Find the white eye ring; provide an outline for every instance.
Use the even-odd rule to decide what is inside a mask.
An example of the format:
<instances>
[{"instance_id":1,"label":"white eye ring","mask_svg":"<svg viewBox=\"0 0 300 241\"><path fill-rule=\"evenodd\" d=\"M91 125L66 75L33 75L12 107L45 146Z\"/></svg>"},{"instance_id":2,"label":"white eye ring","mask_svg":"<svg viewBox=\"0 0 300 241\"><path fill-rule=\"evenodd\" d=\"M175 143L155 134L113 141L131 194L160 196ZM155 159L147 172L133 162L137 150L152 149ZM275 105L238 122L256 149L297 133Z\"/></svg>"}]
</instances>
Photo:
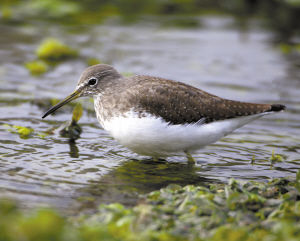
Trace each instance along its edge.
<instances>
[{"instance_id":1,"label":"white eye ring","mask_svg":"<svg viewBox=\"0 0 300 241\"><path fill-rule=\"evenodd\" d=\"M97 84L98 81L97 78L93 77L88 80L88 84L89 86L93 86Z\"/></svg>"}]
</instances>

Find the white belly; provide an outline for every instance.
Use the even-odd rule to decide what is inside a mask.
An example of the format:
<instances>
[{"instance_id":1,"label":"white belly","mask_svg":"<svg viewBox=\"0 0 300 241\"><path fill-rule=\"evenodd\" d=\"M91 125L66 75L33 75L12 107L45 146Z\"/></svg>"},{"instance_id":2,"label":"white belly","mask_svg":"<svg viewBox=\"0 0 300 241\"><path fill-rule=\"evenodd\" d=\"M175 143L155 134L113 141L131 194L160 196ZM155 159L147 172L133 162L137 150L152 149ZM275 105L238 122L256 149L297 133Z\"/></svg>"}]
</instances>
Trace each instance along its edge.
<instances>
[{"instance_id":1,"label":"white belly","mask_svg":"<svg viewBox=\"0 0 300 241\"><path fill-rule=\"evenodd\" d=\"M145 117L139 118L134 112L129 112L122 116L112 118L108 121L101 120L101 123L104 129L108 131L116 140L126 147L139 154L148 156L159 157L164 157L169 156L186 151L192 152L206 145L213 143L234 130L260 117L265 114L260 114L214 122L207 124L200 124L170 125L161 118L149 115Z\"/></svg>"}]
</instances>

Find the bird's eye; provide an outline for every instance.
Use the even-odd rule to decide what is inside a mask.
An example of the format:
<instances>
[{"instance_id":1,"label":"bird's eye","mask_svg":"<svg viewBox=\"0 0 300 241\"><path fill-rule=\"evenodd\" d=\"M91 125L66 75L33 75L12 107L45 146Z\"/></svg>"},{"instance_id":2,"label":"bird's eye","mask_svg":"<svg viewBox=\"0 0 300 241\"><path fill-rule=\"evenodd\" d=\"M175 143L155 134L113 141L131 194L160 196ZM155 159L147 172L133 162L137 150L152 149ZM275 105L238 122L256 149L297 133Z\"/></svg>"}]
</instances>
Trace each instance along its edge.
<instances>
[{"instance_id":1,"label":"bird's eye","mask_svg":"<svg viewBox=\"0 0 300 241\"><path fill-rule=\"evenodd\" d=\"M90 80L89 78L88 85L92 86L96 84L97 83L97 79L95 78L91 78Z\"/></svg>"}]
</instances>

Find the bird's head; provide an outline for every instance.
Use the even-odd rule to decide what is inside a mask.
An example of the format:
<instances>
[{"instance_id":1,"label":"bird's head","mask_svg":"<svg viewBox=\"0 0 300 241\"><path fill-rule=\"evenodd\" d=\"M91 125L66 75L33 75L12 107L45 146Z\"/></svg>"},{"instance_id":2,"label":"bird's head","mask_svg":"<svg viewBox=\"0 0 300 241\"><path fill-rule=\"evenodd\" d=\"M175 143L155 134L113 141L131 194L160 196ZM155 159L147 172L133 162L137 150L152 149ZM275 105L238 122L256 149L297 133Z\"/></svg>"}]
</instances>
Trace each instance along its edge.
<instances>
[{"instance_id":1,"label":"bird's head","mask_svg":"<svg viewBox=\"0 0 300 241\"><path fill-rule=\"evenodd\" d=\"M115 81L122 77L112 66L103 64L99 64L86 68L80 77L80 78L76 87L75 91L68 96L57 104L51 108L44 114L42 118L44 118L50 114L54 113L58 109L69 102L76 99L80 97L89 96L95 96L100 94L115 83Z\"/></svg>"}]
</instances>

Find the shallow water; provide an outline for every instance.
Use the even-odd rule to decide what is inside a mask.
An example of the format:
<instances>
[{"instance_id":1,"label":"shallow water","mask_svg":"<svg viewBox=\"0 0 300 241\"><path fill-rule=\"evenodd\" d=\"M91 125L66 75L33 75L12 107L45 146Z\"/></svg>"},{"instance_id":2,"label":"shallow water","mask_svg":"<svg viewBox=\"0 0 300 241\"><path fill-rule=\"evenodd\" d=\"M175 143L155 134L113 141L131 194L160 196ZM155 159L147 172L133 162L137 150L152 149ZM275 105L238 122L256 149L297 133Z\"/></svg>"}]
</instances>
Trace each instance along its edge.
<instances>
[{"instance_id":1,"label":"shallow water","mask_svg":"<svg viewBox=\"0 0 300 241\"><path fill-rule=\"evenodd\" d=\"M100 203L117 201L128 205L135 204L137 193L145 193L175 183L183 185L190 184L205 184L211 182L225 182L232 177L240 179L266 180L271 177L281 177L291 175L300 168L300 100L299 59L282 55L279 50L271 44L272 34L253 26L247 33L235 28L231 19L208 18L202 20L202 27L195 29L162 28L156 25L142 24L121 27L113 25L72 27L50 25L38 23L22 25L0 25L0 47L0 137L0 195L17 199L26 207L52 205L68 213L94 208ZM71 119L71 108L67 107L45 120L41 119L50 99L62 99L73 90L81 72L86 67L85 60L90 57L96 57L107 63L114 65L120 72L155 75L185 82L222 97L245 101L287 104L287 112L267 116L251 123L216 143L205 148L194 155L197 162L196 166L187 165L185 156L178 156L156 163L149 159L137 155L119 145L99 125L92 110L93 106L90 101L82 101L87 110L80 121L83 131L80 139L73 143L56 133L43 138L36 134L58 126ZM63 62L41 77L32 77L24 67L25 62L33 60L36 47L45 36L56 37L80 50L80 58ZM21 139L18 134L12 133L2 124L19 125L33 128L35 132L29 139ZM283 162L271 163L270 158L272 151L283 156Z\"/></svg>"}]
</instances>

